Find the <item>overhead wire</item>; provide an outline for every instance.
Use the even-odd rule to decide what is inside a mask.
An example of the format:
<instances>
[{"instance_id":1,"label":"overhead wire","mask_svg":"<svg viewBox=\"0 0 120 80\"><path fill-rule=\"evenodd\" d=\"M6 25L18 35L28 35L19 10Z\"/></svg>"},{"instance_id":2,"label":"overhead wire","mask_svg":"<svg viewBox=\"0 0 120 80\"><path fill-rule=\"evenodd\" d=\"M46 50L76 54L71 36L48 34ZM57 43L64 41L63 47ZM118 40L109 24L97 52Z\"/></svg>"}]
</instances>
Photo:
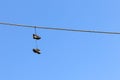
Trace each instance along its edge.
<instances>
[{"instance_id":1,"label":"overhead wire","mask_svg":"<svg viewBox=\"0 0 120 80\"><path fill-rule=\"evenodd\" d=\"M4 22L0 22L1 25L5 25L14 26L22 27L35 28L43 29L54 30L58 30L65 31L78 32L82 32L95 33L108 34L120 34L120 32L110 32L104 31L90 30L83 30L73 29L65 28L61 28L49 27L35 26L28 25L18 24L10 23Z\"/></svg>"}]
</instances>

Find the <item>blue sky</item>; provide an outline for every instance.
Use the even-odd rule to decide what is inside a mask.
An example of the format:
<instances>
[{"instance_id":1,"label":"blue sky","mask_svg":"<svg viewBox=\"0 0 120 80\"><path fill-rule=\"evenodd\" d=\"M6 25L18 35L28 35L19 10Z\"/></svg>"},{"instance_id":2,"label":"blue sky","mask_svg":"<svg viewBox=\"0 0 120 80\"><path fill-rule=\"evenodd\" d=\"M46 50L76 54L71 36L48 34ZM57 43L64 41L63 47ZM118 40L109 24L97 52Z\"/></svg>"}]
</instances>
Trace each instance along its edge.
<instances>
[{"instance_id":1,"label":"blue sky","mask_svg":"<svg viewBox=\"0 0 120 80\"><path fill-rule=\"evenodd\" d=\"M35 43L32 37L33 32L34 34L34 29L8 26L0 25L0 37L1 35L0 42L1 45L0 50L0 80L57 80L120 80L120 57L119 59L120 53L120 35L95 34L93 33L81 33L73 32L57 31L37 29L37 33L41 35L42 39L38 43L40 50L41 48L42 54L40 55L34 54L31 49L35 47ZM20 1L14 0L1 0L0 5L0 22L6 22L22 24L33 25L52 27L64 28L81 29L91 30L110 31L120 31L120 22L119 24L120 18L120 10L119 12L120 4L119 6L120 0L18 0Z\"/></svg>"}]
</instances>

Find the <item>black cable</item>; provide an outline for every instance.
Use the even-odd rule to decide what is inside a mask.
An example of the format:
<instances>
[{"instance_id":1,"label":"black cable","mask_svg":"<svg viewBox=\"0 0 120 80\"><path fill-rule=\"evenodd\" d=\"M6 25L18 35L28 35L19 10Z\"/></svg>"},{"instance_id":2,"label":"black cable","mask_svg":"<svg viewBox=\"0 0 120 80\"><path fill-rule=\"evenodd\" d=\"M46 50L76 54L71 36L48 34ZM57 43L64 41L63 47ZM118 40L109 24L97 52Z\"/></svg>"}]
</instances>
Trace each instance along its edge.
<instances>
[{"instance_id":1,"label":"black cable","mask_svg":"<svg viewBox=\"0 0 120 80\"><path fill-rule=\"evenodd\" d=\"M36 26L35 28L35 35L36 33Z\"/></svg>"},{"instance_id":2,"label":"black cable","mask_svg":"<svg viewBox=\"0 0 120 80\"><path fill-rule=\"evenodd\" d=\"M38 43L36 39L35 41L35 46L37 50L38 48Z\"/></svg>"},{"instance_id":3,"label":"black cable","mask_svg":"<svg viewBox=\"0 0 120 80\"><path fill-rule=\"evenodd\" d=\"M66 31L79 32L83 32L96 33L109 34L120 34L120 32L109 32L103 31L89 30L79 30L75 29L61 28L54 28L48 27L34 26L28 25L16 24L3 22L0 22L0 24L4 25L15 26L23 27L34 28L46 29L51 30L61 30Z\"/></svg>"},{"instance_id":4,"label":"black cable","mask_svg":"<svg viewBox=\"0 0 120 80\"><path fill-rule=\"evenodd\" d=\"M36 49L38 49L38 43L36 39L35 38L35 43L36 47L35 45ZM37 33L36 26L35 25L34 30L35 36Z\"/></svg>"}]
</instances>

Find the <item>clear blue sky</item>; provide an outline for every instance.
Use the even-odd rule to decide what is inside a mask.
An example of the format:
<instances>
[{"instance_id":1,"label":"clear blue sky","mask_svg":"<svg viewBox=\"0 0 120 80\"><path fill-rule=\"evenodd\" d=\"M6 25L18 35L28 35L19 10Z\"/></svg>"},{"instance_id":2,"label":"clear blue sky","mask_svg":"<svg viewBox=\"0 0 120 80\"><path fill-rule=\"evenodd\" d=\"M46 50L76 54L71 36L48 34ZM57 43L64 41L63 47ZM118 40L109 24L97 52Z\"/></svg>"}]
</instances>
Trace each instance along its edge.
<instances>
[{"instance_id":1,"label":"clear blue sky","mask_svg":"<svg viewBox=\"0 0 120 80\"><path fill-rule=\"evenodd\" d=\"M34 34L34 29L30 28L25 28L8 26L0 25L0 37L1 35L0 42L0 80L120 80L120 35L108 35L104 34L84 33L70 32L60 31L42 30L40 29L36 31L40 34L42 38L38 43L42 53L41 55L34 54L31 49L35 47L35 43L32 37L33 32ZM6 22L22 24L35 25L51 27L69 28L78 29L96 30L105 31L120 31L120 0L1 0L0 5L0 22Z\"/></svg>"}]
</instances>

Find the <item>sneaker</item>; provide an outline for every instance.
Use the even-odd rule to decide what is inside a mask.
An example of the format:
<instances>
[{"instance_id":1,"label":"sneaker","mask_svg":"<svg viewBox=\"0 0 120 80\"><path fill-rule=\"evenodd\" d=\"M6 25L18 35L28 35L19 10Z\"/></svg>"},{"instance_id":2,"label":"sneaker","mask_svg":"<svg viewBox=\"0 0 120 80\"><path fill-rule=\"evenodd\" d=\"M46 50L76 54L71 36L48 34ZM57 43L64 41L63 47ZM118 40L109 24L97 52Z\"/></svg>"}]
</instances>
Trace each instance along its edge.
<instances>
[{"instance_id":1,"label":"sneaker","mask_svg":"<svg viewBox=\"0 0 120 80\"><path fill-rule=\"evenodd\" d=\"M38 40L42 38L36 34L33 34L33 39L34 39Z\"/></svg>"},{"instance_id":2,"label":"sneaker","mask_svg":"<svg viewBox=\"0 0 120 80\"><path fill-rule=\"evenodd\" d=\"M40 50L36 48L37 49L33 49L33 52L39 54L40 54Z\"/></svg>"}]
</instances>

